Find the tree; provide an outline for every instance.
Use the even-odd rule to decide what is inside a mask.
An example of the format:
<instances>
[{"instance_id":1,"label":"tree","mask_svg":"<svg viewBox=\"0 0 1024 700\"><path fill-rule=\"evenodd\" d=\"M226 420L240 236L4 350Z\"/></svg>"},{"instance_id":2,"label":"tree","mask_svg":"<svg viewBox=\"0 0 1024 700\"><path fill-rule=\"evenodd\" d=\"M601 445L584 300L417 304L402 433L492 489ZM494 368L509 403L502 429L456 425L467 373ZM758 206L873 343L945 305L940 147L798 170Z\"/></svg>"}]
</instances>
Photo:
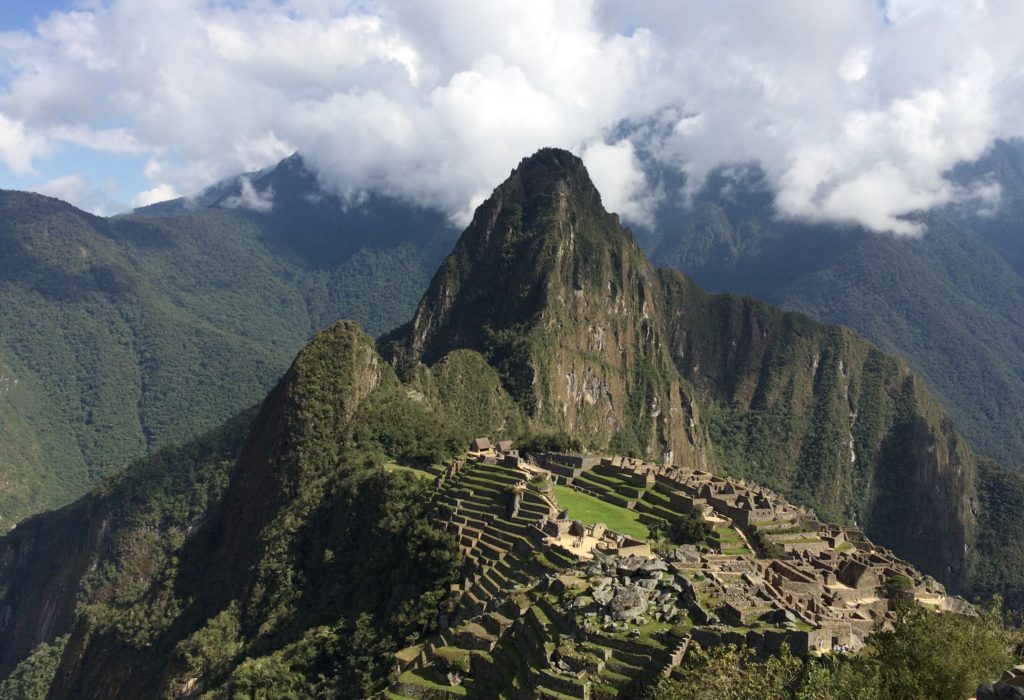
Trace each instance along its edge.
<instances>
[{"instance_id":1,"label":"tree","mask_svg":"<svg viewBox=\"0 0 1024 700\"><path fill-rule=\"evenodd\" d=\"M711 535L713 531L712 526L704 519L702 515L694 511L689 513L674 521L668 528L667 533L670 540L677 545L687 544L696 544L704 542L705 538Z\"/></svg>"},{"instance_id":2,"label":"tree","mask_svg":"<svg viewBox=\"0 0 1024 700\"><path fill-rule=\"evenodd\" d=\"M748 700L752 698L767 700L781 700L792 697L788 689L799 681L803 665L799 658L792 656L786 648L780 656L757 662L753 650L732 645L721 645L705 651L697 645L688 655L686 661L677 673L679 679L664 679L649 694L650 700Z\"/></svg>"},{"instance_id":3,"label":"tree","mask_svg":"<svg viewBox=\"0 0 1024 700\"><path fill-rule=\"evenodd\" d=\"M997 677L1014 662L1010 652L1021 633L1013 633L1005 627L998 611L999 601L976 617L953 614L936 614L919 607L908 607L897 610L897 621L892 631L879 631L872 635L871 641L875 651L874 657L879 667L880 689L884 697L915 699L969 697L981 682Z\"/></svg>"}]
</instances>

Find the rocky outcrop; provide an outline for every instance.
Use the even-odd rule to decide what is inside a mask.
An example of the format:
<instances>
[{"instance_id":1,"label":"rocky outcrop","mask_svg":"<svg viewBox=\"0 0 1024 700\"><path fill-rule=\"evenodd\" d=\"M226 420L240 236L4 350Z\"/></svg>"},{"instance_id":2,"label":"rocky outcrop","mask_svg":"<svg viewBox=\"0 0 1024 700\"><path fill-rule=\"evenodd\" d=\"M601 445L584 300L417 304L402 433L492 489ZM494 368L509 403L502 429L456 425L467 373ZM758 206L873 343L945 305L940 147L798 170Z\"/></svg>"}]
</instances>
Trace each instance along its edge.
<instances>
[{"instance_id":1,"label":"rocky outcrop","mask_svg":"<svg viewBox=\"0 0 1024 700\"><path fill-rule=\"evenodd\" d=\"M580 160L566 151L545 149L526 159L477 211L474 219L434 278L412 321L382 340L381 350L402 375L413 376L418 366L435 364L454 351L474 350L484 356L526 415L529 428L536 432L563 431L578 437L594 451L641 452L661 461L728 472L770 485L829 519L852 523L955 589L969 584L976 529L975 459L947 416L906 363L886 355L847 329L825 326L749 298L704 293L680 272L656 270L615 216L607 213Z\"/></svg>"},{"instance_id":2,"label":"rocky outcrop","mask_svg":"<svg viewBox=\"0 0 1024 700\"><path fill-rule=\"evenodd\" d=\"M986 683L979 686L976 692L976 700L1024 700L1024 665L1019 665L1005 672L1000 680L993 683Z\"/></svg>"}]
</instances>

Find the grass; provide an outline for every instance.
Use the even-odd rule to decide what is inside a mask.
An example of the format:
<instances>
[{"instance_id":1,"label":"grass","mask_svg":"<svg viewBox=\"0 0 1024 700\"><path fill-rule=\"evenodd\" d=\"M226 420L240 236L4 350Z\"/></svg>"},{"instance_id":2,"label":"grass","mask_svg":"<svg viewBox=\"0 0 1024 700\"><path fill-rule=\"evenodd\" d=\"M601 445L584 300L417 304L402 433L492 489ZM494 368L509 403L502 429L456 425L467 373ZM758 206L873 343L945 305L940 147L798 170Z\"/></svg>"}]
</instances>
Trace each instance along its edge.
<instances>
[{"instance_id":1,"label":"grass","mask_svg":"<svg viewBox=\"0 0 1024 700\"><path fill-rule=\"evenodd\" d=\"M462 686L452 686L448 684L446 679L441 676L439 672L432 668L428 668L418 670L405 672L398 679L400 683L404 683L421 686L425 688L439 691L453 695L460 696L465 696L467 692L466 688Z\"/></svg>"},{"instance_id":2,"label":"grass","mask_svg":"<svg viewBox=\"0 0 1024 700\"><path fill-rule=\"evenodd\" d=\"M723 555L749 555L753 553L747 548L745 547L734 547L732 548L722 548L721 550Z\"/></svg>"},{"instance_id":3,"label":"grass","mask_svg":"<svg viewBox=\"0 0 1024 700\"><path fill-rule=\"evenodd\" d=\"M421 469L402 465L392 461L384 464L385 470L395 472L403 471L410 473L415 477L430 480L435 478L433 475Z\"/></svg>"},{"instance_id":4,"label":"grass","mask_svg":"<svg viewBox=\"0 0 1024 700\"><path fill-rule=\"evenodd\" d=\"M639 521L639 514L622 507L607 503L589 495L577 492L568 487L555 485L554 491L560 506L568 511L569 517L588 524L603 523L612 531L646 540L649 536L648 528Z\"/></svg>"}]
</instances>

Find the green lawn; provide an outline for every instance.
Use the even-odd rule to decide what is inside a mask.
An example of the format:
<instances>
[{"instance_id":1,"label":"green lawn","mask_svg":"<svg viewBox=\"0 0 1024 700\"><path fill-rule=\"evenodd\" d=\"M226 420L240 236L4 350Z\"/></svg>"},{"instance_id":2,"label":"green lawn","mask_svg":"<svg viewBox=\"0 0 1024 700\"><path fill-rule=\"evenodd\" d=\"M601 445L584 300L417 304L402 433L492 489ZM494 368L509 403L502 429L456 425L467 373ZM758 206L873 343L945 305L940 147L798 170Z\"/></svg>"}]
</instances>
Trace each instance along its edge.
<instances>
[{"instance_id":1,"label":"green lawn","mask_svg":"<svg viewBox=\"0 0 1024 700\"><path fill-rule=\"evenodd\" d=\"M638 513L600 500L589 495L577 492L568 487L555 485L554 491L560 507L568 510L569 517L590 524L601 522L615 532L644 539L649 538L649 532L646 526L640 522Z\"/></svg>"},{"instance_id":2,"label":"green lawn","mask_svg":"<svg viewBox=\"0 0 1024 700\"><path fill-rule=\"evenodd\" d=\"M727 555L748 555L752 554L748 548L744 547L733 547L731 548L722 548L721 550L722 554Z\"/></svg>"},{"instance_id":3,"label":"green lawn","mask_svg":"<svg viewBox=\"0 0 1024 700\"><path fill-rule=\"evenodd\" d=\"M398 464L398 463L392 461L384 463L384 468L388 471L402 471L407 472L419 478L428 479L434 479L435 477L431 474L421 469Z\"/></svg>"},{"instance_id":4,"label":"green lawn","mask_svg":"<svg viewBox=\"0 0 1024 700\"><path fill-rule=\"evenodd\" d=\"M723 525L716 525L714 528L715 537L721 542L741 542L742 540L741 536L732 527Z\"/></svg>"},{"instance_id":5,"label":"green lawn","mask_svg":"<svg viewBox=\"0 0 1024 700\"><path fill-rule=\"evenodd\" d=\"M399 676L398 682L421 686L428 690L432 690L457 696L465 696L467 692L466 688L461 686L452 686L448 684L446 680L436 669L429 667L424 669L408 671Z\"/></svg>"}]
</instances>

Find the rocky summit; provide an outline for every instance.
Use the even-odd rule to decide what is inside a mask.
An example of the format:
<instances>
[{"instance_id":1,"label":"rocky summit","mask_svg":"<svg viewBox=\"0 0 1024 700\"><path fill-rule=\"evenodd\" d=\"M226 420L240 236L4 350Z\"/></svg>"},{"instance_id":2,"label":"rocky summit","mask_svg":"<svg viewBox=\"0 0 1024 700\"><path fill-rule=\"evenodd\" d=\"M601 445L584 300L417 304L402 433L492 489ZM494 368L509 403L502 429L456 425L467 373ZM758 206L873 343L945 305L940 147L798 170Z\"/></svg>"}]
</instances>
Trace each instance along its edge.
<instances>
[{"instance_id":1,"label":"rocky summit","mask_svg":"<svg viewBox=\"0 0 1024 700\"><path fill-rule=\"evenodd\" d=\"M997 518L988 517L984 472L999 469L975 457L940 405L904 361L886 355L845 328L823 326L746 297L705 294L681 273L655 269L614 215L606 213L580 159L565 151L545 149L525 160L482 206L432 281L411 322L386 337L381 349L404 377L462 347L482 354L523 412L531 430L564 432L579 437L589 449L656 456L664 462L750 477L815 508L826 517L854 524L959 591L975 585L980 551L993 551ZM1015 490L1021 480L1010 474Z\"/></svg>"}]
</instances>

